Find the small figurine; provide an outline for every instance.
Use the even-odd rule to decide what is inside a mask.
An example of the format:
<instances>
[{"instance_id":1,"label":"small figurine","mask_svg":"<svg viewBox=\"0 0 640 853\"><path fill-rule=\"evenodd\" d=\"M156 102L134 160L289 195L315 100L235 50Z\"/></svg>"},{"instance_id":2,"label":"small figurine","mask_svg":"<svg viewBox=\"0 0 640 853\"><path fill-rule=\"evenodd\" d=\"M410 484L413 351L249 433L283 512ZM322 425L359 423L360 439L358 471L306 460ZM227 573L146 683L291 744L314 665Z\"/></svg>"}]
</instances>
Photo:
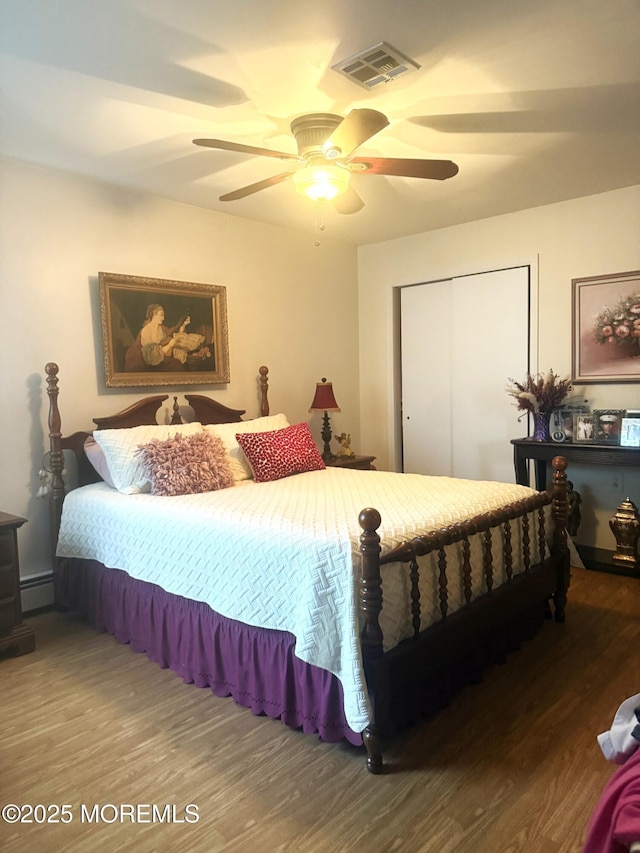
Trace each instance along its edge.
<instances>
[{"instance_id":1,"label":"small figurine","mask_svg":"<svg viewBox=\"0 0 640 853\"><path fill-rule=\"evenodd\" d=\"M581 514L580 505L582 501L580 493L573 490L573 483L567 480L567 498L568 508L567 531L570 536L576 536L581 520Z\"/></svg>"},{"instance_id":2,"label":"small figurine","mask_svg":"<svg viewBox=\"0 0 640 853\"><path fill-rule=\"evenodd\" d=\"M351 457L356 455L351 447L351 435L344 432L335 436L336 441L341 445L337 455L339 457Z\"/></svg>"}]
</instances>

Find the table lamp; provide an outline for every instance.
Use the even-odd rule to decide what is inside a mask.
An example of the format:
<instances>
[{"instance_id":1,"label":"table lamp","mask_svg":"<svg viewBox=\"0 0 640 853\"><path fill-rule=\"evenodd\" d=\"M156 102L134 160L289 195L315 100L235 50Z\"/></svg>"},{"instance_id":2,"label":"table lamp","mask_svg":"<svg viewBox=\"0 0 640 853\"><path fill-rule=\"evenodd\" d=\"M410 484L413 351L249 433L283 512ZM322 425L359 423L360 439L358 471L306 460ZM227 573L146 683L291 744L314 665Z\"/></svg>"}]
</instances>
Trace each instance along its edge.
<instances>
[{"instance_id":1,"label":"table lamp","mask_svg":"<svg viewBox=\"0 0 640 853\"><path fill-rule=\"evenodd\" d=\"M326 378L322 378L321 382L317 383L315 393L309 412L324 412L322 433L321 434L324 444L324 448L322 456L325 463L335 460L335 455L331 452L330 443L332 436L328 412L340 412L340 408L336 402L331 382L327 382Z\"/></svg>"}]
</instances>

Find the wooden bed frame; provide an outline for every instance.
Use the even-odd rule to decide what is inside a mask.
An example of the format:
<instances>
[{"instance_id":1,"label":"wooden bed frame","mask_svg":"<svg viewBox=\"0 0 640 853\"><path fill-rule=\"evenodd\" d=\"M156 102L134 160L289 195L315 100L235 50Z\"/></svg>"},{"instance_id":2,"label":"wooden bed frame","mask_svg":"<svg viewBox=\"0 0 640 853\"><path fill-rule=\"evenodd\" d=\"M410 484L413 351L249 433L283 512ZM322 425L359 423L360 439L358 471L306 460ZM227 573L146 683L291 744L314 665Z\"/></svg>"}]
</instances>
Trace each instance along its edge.
<instances>
[{"instance_id":1,"label":"wooden bed frame","mask_svg":"<svg viewBox=\"0 0 640 853\"><path fill-rule=\"evenodd\" d=\"M555 622L564 622L570 576L566 529L567 511L565 459L559 455L552 460L553 480L551 491L542 492L505 507L405 542L382 557L378 529L382 519L375 508L365 508L359 515L361 564L359 583L359 609L362 622L361 643L363 662L373 710L373 720L363 733L369 772L382 772L382 743L412 717L418 697L428 684L514 624L535 605L550 612L549 601L553 601ZM59 576L55 553L65 491L63 476L64 450L73 450L78 460L79 486L100 479L84 455L83 444L89 432L77 432L63 439L58 401L58 365L49 362L46 366L49 413L50 462L52 481L50 498L55 601L60 605ZM383 635L379 620L383 602L380 566L396 562L409 563L411 576L411 610L415 635L390 651L383 652ZM437 553L441 621L421 630L418 556ZM155 423L157 411L169 395L149 396L112 416L94 419L95 429L122 428ZM461 541L464 555L463 584L467 605L449 615L446 545ZM197 420L204 424L240 422L245 410L233 410L202 395L184 395ZM484 539L484 577L487 593L472 601L469 556L469 537L479 533ZM504 569L508 582L493 588L492 536L504 537ZM513 575L512 521L522 518L523 529L521 559L526 571ZM532 565L528 513L538 513L538 549L545 559ZM269 414L267 367L259 368L260 416ZM545 544L545 506L552 504L553 538L550 554ZM172 423L182 423L177 398L174 397Z\"/></svg>"}]
</instances>

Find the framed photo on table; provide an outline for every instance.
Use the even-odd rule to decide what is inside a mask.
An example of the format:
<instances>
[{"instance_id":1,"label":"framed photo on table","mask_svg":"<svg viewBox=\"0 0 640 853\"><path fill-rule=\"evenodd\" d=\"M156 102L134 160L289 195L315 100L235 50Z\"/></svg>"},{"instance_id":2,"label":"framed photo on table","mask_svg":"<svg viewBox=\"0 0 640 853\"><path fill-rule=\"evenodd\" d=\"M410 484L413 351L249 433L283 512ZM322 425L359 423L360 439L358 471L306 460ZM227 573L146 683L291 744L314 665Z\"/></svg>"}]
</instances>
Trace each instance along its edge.
<instances>
[{"instance_id":1,"label":"framed photo on table","mask_svg":"<svg viewBox=\"0 0 640 853\"><path fill-rule=\"evenodd\" d=\"M574 414L573 429L573 442L578 443L593 443L594 439L594 428L593 415L585 413Z\"/></svg>"},{"instance_id":2,"label":"framed photo on table","mask_svg":"<svg viewBox=\"0 0 640 853\"><path fill-rule=\"evenodd\" d=\"M623 417L621 425L620 445L624 447L640 447L640 417Z\"/></svg>"},{"instance_id":3,"label":"framed photo on table","mask_svg":"<svg viewBox=\"0 0 640 853\"><path fill-rule=\"evenodd\" d=\"M99 283L105 379L107 387L132 387L224 384L230 381L226 288L222 286L141 277L99 272Z\"/></svg>"},{"instance_id":4,"label":"framed photo on table","mask_svg":"<svg viewBox=\"0 0 640 853\"><path fill-rule=\"evenodd\" d=\"M572 379L574 383L635 382L640 381L640 271L629 272L585 278L572 279Z\"/></svg>"},{"instance_id":5,"label":"framed photo on table","mask_svg":"<svg viewBox=\"0 0 640 853\"><path fill-rule=\"evenodd\" d=\"M576 414L585 414L589 412L588 406L582 405L568 405L562 408L554 410L550 423L550 429L552 440L556 442L567 442L571 443L574 439L574 419Z\"/></svg>"},{"instance_id":6,"label":"framed photo on table","mask_svg":"<svg viewBox=\"0 0 640 853\"><path fill-rule=\"evenodd\" d=\"M602 444L619 445L620 441L622 420L625 414L625 410L593 410L593 424L595 443Z\"/></svg>"}]
</instances>

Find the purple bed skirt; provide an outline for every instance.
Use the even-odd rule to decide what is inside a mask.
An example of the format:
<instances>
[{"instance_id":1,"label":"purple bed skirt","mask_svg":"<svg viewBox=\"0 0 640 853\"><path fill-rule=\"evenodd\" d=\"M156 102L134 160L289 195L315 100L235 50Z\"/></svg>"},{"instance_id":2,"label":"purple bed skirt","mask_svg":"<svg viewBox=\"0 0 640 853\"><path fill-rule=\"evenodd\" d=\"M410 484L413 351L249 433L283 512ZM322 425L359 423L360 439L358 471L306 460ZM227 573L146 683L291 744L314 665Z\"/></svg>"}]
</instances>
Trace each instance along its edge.
<instances>
[{"instance_id":1,"label":"purple bed skirt","mask_svg":"<svg viewBox=\"0 0 640 853\"><path fill-rule=\"evenodd\" d=\"M59 560L59 582L56 589L62 605L86 619L98 630L109 632L119 643L128 643L133 651L144 653L163 668L170 668L186 682L209 688L217 697L231 697L240 705L251 709L254 714L279 719L288 726L318 735L323 741L336 742L345 739L353 745L362 745L362 736L349 728L344 717L342 687L335 675L299 660L294 654L295 638L289 633L253 627L221 616L205 604L168 593L157 586L134 579L119 569L108 569L98 562L64 558Z\"/></svg>"}]
</instances>

